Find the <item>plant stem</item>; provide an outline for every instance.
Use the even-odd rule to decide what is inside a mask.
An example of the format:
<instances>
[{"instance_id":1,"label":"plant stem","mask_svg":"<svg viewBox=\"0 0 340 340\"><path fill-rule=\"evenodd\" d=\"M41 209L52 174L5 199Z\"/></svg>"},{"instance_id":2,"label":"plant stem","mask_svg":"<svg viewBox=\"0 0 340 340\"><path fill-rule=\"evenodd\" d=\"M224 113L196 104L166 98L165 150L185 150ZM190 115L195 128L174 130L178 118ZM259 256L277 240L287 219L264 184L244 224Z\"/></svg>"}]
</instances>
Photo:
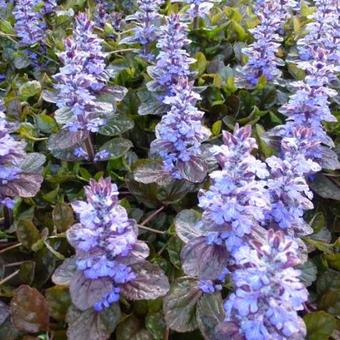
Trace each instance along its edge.
<instances>
[{"instance_id":1,"label":"plant stem","mask_svg":"<svg viewBox=\"0 0 340 340\"><path fill-rule=\"evenodd\" d=\"M167 233L167 231L160 231L143 225L138 225L138 228L150 231L155 233L162 234L162 235Z\"/></svg>"},{"instance_id":2,"label":"plant stem","mask_svg":"<svg viewBox=\"0 0 340 340\"><path fill-rule=\"evenodd\" d=\"M140 225L144 226L146 224L159 214L165 207L163 206L161 207L146 218Z\"/></svg>"},{"instance_id":3,"label":"plant stem","mask_svg":"<svg viewBox=\"0 0 340 340\"><path fill-rule=\"evenodd\" d=\"M17 243L15 244L10 246L6 248L0 250L0 254L12 249L14 249L21 246L23 244L21 243Z\"/></svg>"},{"instance_id":4,"label":"plant stem","mask_svg":"<svg viewBox=\"0 0 340 340\"><path fill-rule=\"evenodd\" d=\"M95 156L94 148L92 143L91 136L90 134L84 142L84 146L88 155L90 161L93 161Z\"/></svg>"},{"instance_id":5,"label":"plant stem","mask_svg":"<svg viewBox=\"0 0 340 340\"><path fill-rule=\"evenodd\" d=\"M0 282L0 286L2 285L11 279L15 276L20 272L20 269L17 270L2 280Z\"/></svg>"}]
</instances>

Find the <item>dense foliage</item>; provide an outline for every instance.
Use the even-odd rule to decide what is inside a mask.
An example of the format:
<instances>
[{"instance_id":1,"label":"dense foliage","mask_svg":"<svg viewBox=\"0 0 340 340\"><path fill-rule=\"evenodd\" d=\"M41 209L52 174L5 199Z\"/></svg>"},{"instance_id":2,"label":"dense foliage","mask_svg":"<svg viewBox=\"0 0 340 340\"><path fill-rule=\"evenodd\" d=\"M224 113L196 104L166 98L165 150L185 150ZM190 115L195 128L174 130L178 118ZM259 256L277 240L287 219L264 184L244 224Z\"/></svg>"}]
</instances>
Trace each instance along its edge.
<instances>
[{"instance_id":1,"label":"dense foliage","mask_svg":"<svg viewBox=\"0 0 340 340\"><path fill-rule=\"evenodd\" d=\"M340 313L340 163L339 82L340 62L340 0L206 0L62 0L0 0L0 339L140 340L197 339L221 340L340 339Z\"/></svg>"}]
</instances>

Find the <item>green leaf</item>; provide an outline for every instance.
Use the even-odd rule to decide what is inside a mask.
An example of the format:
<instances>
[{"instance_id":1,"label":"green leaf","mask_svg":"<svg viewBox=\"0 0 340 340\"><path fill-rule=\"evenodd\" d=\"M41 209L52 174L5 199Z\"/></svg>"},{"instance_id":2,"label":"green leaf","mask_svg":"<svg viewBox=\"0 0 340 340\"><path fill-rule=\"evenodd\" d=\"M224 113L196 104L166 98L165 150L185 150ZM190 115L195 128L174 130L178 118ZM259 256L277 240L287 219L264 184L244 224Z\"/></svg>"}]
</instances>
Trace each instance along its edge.
<instances>
[{"instance_id":1,"label":"green leaf","mask_svg":"<svg viewBox=\"0 0 340 340\"><path fill-rule=\"evenodd\" d=\"M125 320L121 323L119 325L117 328L116 335L116 339L119 340L154 340L153 336L152 335L149 331L144 328L142 322L135 317L134 316L130 316Z\"/></svg>"},{"instance_id":2,"label":"green leaf","mask_svg":"<svg viewBox=\"0 0 340 340\"><path fill-rule=\"evenodd\" d=\"M7 34L11 34L15 33L12 26L10 22L5 20L0 20L0 31L1 31Z\"/></svg>"},{"instance_id":3,"label":"green leaf","mask_svg":"<svg viewBox=\"0 0 340 340\"><path fill-rule=\"evenodd\" d=\"M194 70L197 70L199 75L204 73L205 69L206 71L207 64L207 60L203 52L197 52L195 56L196 61L193 65Z\"/></svg>"},{"instance_id":4,"label":"green leaf","mask_svg":"<svg viewBox=\"0 0 340 340\"><path fill-rule=\"evenodd\" d=\"M74 216L73 211L70 205L65 203L57 203L54 208L52 212L52 217L54 224L59 232L63 232L67 230L73 223L74 225Z\"/></svg>"},{"instance_id":5,"label":"green leaf","mask_svg":"<svg viewBox=\"0 0 340 340\"><path fill-rule=\"evenodd\" d=\"M151 313L147 315L145 321L145 325L147 329L152 335L155 340L162 340L166 329L166 324L163 318L163 316L161 312L157 312L155 313Z\"/></svg>"},{"instance_id":6,"label":"green leaf","mask_svg":"<svg viewBox=\"0 0 340 340\"><path fill-rule=\"evenodd\" d=\"M48 330L49 322L49 315L48 306L46 301L44 297L40 294L38 290L30 287L26 285L22 285L16 290L10 306L12 322L19 331L30 333L35 333Z\"/></svg>"},{"instance_id":7,"label":"green leaf","mask_svg":"<svg viewBox=\"0 0 340 340\"><path fill-rule=\"evenodd\" d=\"M104 150L108 152L108 155L104 157L101 157L100 160L116 159L126 154L129 149L133 147L133 145L131 141L127 139L117 137L107 142L103 145L100 147L99 152Z\"/></svg>"},{"instance_id":8,"label":"green leaf","mask_svg":"<svg viewBox=\"0 0 340 340\"><path fill-rule=\"evenodd\" d=\"M18 241L21 242L24 247L28 249L31 249L34 244L41 239L41 238L40 234L38 230L31 220L25 220L27 219L23 220L19 220L17 224L16 233L17 233Z\"/></svg>"},{"instance_id":9,"label":"green leaf","mask_svg":"<svg viewBox=\"0 0 340 340\"><path fill-rule=\"evenodd\" d=\"M330 335L332 334L336 327L336 322L335 318L331 315L323 311L316 311L318 312L313 312L305 315L304 320L306 324L307 328L307 340L328 340Z\"/></svg>"},{"instance_id":10,"label":"green leaf","mask_svg":"<svg viewBox=\"0 0 340 340\"><path fill-rule=\"evenodd\" d=\"M32 152L33 153L28 153L25 157L25 158L20 164L20 168L26 172L34 173L41 172L43 166L46 160L46 158L43 154Z\"/></svg>"},{"instance_id":11,"label":"green leaf","mask_svg":"<svg viewBox=\"0 0 340 340\"><path fill-rule=\"evenodd\" d=\"M65 318L68 309L71 304L71 300L69 292L67 287L61 286L55 286L47 289L45 293L48 304L50 316L59 321L63 321Z\"/></svg>"},{"instance_id":12,"label":"green leaf","mask_svg":"<svg viewBox=\"0 0 340 340\"><path fill-rule=\"evenodd\" d=\"M222 120L217 120L219 121L214 122L212 126L212 129L211 129L214 136L216 136L220 134L221 132L222 124Z\"/></svg>"},{"instance_id":13,"label":"green leaf","mask_svg":"<svg viewBox=\"0 0 340 340\"><path fill-rule=\"evenodd\" d=\"M36 125L41 132L48 134L54 133L58 131L58 127L56 121L51 116L41 113L43 114L36 115L35 118Z\"/></svg>"},{"instance_id":14,"label":"green leaf","mask_svg":"<svg viewBox=\"0 0 340 340\"><path fill-rule=\"evenodd\" d=\"M34 81L29 81L24 84L20 86L19 91L20 96L25 100L38 94L40 94L41 90L41 85L39 81L33 80Z\"/></svg>"},{"instance_id":15,"label":"green leaf","mask_svg":"<svg viewBox=\"0 0 340 340\"><path fill-rule=\"evenodd\" d=\"M108 121L104 126L99 129L98 133L108 136L115 136L120 135L127 131L132 129L134 126L134 122L125 115L116 115L111 118Z\"/></svg>"},{"instance_id":16,"label":"green leaf","mask_svg":"<svg viewBox=\"0 0 340 340\"><path fill-rule=\"evenodd\" d=\"M299 266L299 268L302 272L301 276L300 277L306 286L310 286L316 279L317 275L317 268L315 264L310 260L308 260L301 266Z\"/></svg>"}]
</instances>

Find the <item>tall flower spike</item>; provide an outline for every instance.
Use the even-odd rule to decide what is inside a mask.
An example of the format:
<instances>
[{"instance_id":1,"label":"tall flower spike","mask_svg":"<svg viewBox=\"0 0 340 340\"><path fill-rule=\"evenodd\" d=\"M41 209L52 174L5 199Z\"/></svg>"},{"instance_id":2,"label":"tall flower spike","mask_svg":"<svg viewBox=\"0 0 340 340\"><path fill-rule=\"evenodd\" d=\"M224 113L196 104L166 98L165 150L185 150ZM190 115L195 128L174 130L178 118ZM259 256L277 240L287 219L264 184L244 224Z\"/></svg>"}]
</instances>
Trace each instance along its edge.
<instances>
[{"instance_id":1,"label":"tall flower spike","mask_svg":"<svg viewBox=\"0 0 340 340\"><path fill-rule=\"evenodd\" d=\"M127 44L136 43L142 45L141 56L149 61L154 60L154 55L150 51L150 45L158 39L159 35L160 15L159 13L160 7L164 0L137 0L138 11L134 14L127 17L125 21L130 21L132 20L136 22L136 26L133 30L133 34L130 36L125 38L120 42L123 44Z\"/></svg>"},{"instance_id":2,"label":"tall flower spike","mask_svg":"<svg viewBox=\"0 0 340 340\"><path fill-rule=\"evenodd\" d=\"M59 123L72 131L83 130L97 132L100 126L104 125L106 112L96 103L96 93L103 89L108 78L105 69L105 55L102 51L101 45L102 41L93 32L93 23L89 20L85 14L81 14L76 17L76 24L73 38L67 38L65 41L65 52L62 52L59 57L64 65L54 77L57 82L55 86L58 93L58 97L56 103L59 109L56 113L56 118Z\"/></svg>"},{"instance_id":3,"label":"tall flower spike","mask_svg":"<svg viewBox=\"0 0 340 340\"><path fill-rule=\"evenodd\" d=\"M297 66L307 72L304 81L297 81L292 84L295 91L290 97L289 101L281 107L279 111L287 117L287 121L285 125L274 128L271 133L282 138L287 137L292 138L300 128L307 128L311 131L308 135L308 143L315 146L310 148L306 157L316 161L323 167L329 169L334 169L340 166L336 155L330 148L334 146L332 139L327 134L323 127L322 122L333 122L337 119L332 115L329 107L331 98L336 96L337 92L329 87L336 78L336 74L340 69L340 56L338 47L340 42L339 30L340 12L333 8L334 2L321 0L316 2L317 9L315 13L311 15L312 22L306 25L307 32L306 36L297 42L300 61L297 59Z\"/></svg>"},{"instance_id":4,"label":"tall flower spike","mask_svg":"<svg viewBox=\"0 0 340 340\"><path fill-rule=\"evenodd\" d=\"M37 8L37 6L40 2L40 0L18 0L13 11L14 16L16 21L15 25L15 29L17 34L20 39L23 46L29 46L37 43L41 43L45 37L45 33L46 25L44 21L43 16Z\"/></svg>"},{"instance_id":5,"label":"tall flower spike","mask_svg":"<svg viewBox=\"0 0 340 340\"><path fill-rule=\"evenodd\" d=\"M77 266L78 270L82 272L85 278L92 280L110 278L112 282L110 289L92 306L99 311L119 300L120 285L135 279L135 275L127 264L126 260L137 243L136 225L135 221L129 219L124 208L118 204L118 195L117 186L111 183L110 177L106 179L101 179L97 182L91 180L90 185L85 189L87 202L79 201L72 204L73 209L79 216L80 222L68 230L67 235L69 242L76 248Z\"/></svg>"},{"instance_id":6,"label":"tall flower spike","mask_svg":"<svg viewBox=\"0 0 340 340\"><path fill-rule=\"evenodd\" d=\"M190 66L195 60L191 58L185 49L186 46L190 44L190 40L187 37L188 27L185 23L181 22L181 17L177 14L171 14L166 20L166 24L160 28L160 34L157 46L160 51L157 57L156 65L148 67L148 72L153 79L147 85L148 89L153 92L157 92L162 102L166 96L171 96L175 94L175 88L181 78L189 77L191 75Z\"/></svg>"},{"instance_id":7,"label":"tall flower spike","mask_svg":"<svg viewBox=\"0 0 340 340\"><path fill-rule=\"evenodd\" d=\"M251 137L251 128L249 126L242 128L236 127L234 133L224 132L223 135L224 145L212 147L212 150L222 169L210 173L211 185L208 190L201 190L199 194L199 205L203 210L202 218L199 228L205 231L207 238L207 242L225 245L229 252L234 253L232 252L245 243L247 237L256 232L256 229L264 222L266 212L270 209L268 192L267 194L265 187L265 182L259 179L265 178L268 174L265 164L255 158L251 153L257 146L254 138Z\"/></svg>"},{"instance_id":8,"label":"tall flower spike","mask_svg":"<svg viewBox=\"0 0 340 340\"><path fill-rule=\"evenodd\" d=\"M281 1L261 0L256 0L255 12L261 22L253 29L251 31L255 40L244 52L249 58L247 63L240 71L240 83L245 82L244 87L255 87L262 76L269 82L275 82L280 78L281 72L278 67L284 65L283 61L275 55L282 41L281 33L284 24L288 16L290 9L296 7L296 1L288 0Z\"/></svg>"},{"instance_id":9,"label":"tall flower spike","mask_svg":"<svg viewBox=\"0 0 340 340\"><path fill-rule=\"evenodd\" d=\"M262 226L265 221L266 213L270 211L270 205L269 196L265 187L266 183L261 179L268 176L268 172L264 163L255 159L251 153L256 147L255 139L251 137L251 126L241 128L235 127L235 133L223 132L224 145L212 147L212 151L222 169L210 173L211 184L208 190L201 190L198 197L200 206L203 210L202 217L196 226L197 236L186 243L182 250L181 256L183 269L186 274L192 277L197 277L200 281L199 289L206 291L213 288L211 280L223 281L228 269L236 265L232 255L242 246L247 245L250 239L261 238L265 231Z\"/></svg>"},{"instance_id":10,"label":"tall flower spike","mask_svg":"<svg viewBox=\"0 0 340 340\"><path fill-rule=\"evenodd\" d=\"M245 339L249 340L264 339L280 340L285 339L303 339L307 333L303 320L297 315L297 311L302 310L308 294L306 288L300 281L299 277L301 273L292 267L300 263L297 243L286 236L280 231L276 232L270 229L264 242L250 242L250 245L239 248L234 254L238 267L232 274L236 291L228 297L224 305L226 313L225 327L227 331L234 330L235 334L229 334L234 339Z\"/></svg>"},{"instance_id":11,"label":"tall flower spike","mask_svg":"<svg viewBox=\"0 0 340 340\"><path fill-rule=\"evenodd\" d=\"M192 90L192 85L186 77L179 80L173 91L173 95L165 98L163 102L171 107L168 113L162 117L161 121L156 128L156 138L151 145L151 154L157 154L163 159L165 171L169 173L175 178L180 179L184 178L194 182L201 182L206 175L206 166L200 157L201 153L201 143L210 137L210 131L202 125L203 112L198 110L195 106L196 101L200 99L200 96Z\"/></svg>"},{"instance_id":12,"label":"tall flower spike","mask_svg":"<svg viewBox=\"0 0 340 340\"><path fill-rule=\"evenodd\" d=\"M72 280L70 288L71 297L77 307L84 310L92 306L95 310L100 311L108 307L113 303L118 301L122 292L127 289L126 285L138 278L139 272L135 269L146 264L144 259L149 253L146 243L137 240L138 229L135 220L129 219L126 210L118 203L118 190L116 185L111 183L111 178L101 179L97 182L91 179L90 185L85 188L87 202L77 201L71 205L79 217L80 223L74 225L67 232L68 241L76 250L76 266L78 271ZM155 298L166 293L168 289L168 284L162 272L158 272L153 268L157 275L155 280L159 285L160 281L162 286L155 289L151 298ZM85 296L81 296L81 290L84 286L84 282L88 282L88 286L98 287L97 291L84 292ZM142 274L148 276L147 269L152 265L148 263Z\"/></svg>"}]
</instances>

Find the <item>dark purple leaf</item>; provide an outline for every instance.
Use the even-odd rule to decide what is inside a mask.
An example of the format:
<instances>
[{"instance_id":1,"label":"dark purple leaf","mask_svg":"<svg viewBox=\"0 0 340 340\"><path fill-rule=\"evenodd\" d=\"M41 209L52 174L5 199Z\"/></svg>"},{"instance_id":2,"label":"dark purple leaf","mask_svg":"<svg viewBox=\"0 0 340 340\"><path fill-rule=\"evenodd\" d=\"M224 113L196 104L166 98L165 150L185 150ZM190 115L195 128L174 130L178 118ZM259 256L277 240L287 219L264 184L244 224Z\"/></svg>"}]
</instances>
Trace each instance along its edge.
<instances>
[{"instance_id":1,"label":"dark purple leaf","mask_svg":"<svg viewBox=\"0 0 340 340\"><path fill-rule=\"evenodd\" d=\"M73 306L70 307L66 317L66 320L69 325L67 332L68 339L77 340L91 339L96 340L104 340L108 339L113 332L121 316L121 312L118 304L113 304L111 307L100 313L96 312L91 308L85 311L81 311L77 309Z\"/></svg>"},{"instance_id":2,"label":"dark purple leaf","mask_svg":"<svg viewBox=\"0 0 340 340\"><path fill-rule=\"evenodd\" d=\"M134 179L139 182L145 184L156 183L160 185L169 183L171 177L164 169L162 161L156 160L151 160L145 159L147 160L138 160L135 164L134 175Z\"/></svg>"},{"instance_id":3,"label":"dark purple leaf","mask_svg":"<svg viewBox=\"0 0 340 340\"><path fill-rule=\"evenodd\" d=\"M169 289L169 285L168 280L163 271L156 265L150 263L145 261L132 265L132 269L136 275L136 279L123 285L121 291L122 294L127 298L132 300L155 299L166 294Z\"/></svg>"},{"instance_id":4,"label":"dark purple leaf","mask_svg":"<svg viewBox=\"0 0 340 340\"><path fill-rule=\"evenodd\" d=\"M223 300L220 292L217 292L213 294L203 294L199 301L198 301L196 313L197 318L198 326L202 334L208 339L212 338L216 328L218 324L224 320L225 316L223 305Z\"/></svg>"},{"instance_id":5,"label":"dark purple leaf","mask_svg":"<svg viewBox=\"0 0 340 340\"><path fill-rule=\"evenodd\" d=\"M53 150L59 150L70 149L74 148L78 146L88 137L88 133L83 131L73 132L70 131L65 129L66 130L62 130L56 134L54 134L49 137L48 144L48 148L50 151Z\"/></svg>"},{"instance_id":6,"label":"dark purple leaf","mask_svg":"<svg viewBox=\"0 0 340 340\"><path fill-rule=\"evenodd\" d=\"M216 279L220 274L227 266L228 254L225 247L218 245L214 244L208 245L206 237L202 236L193 240L186 244L182 250L181 256L182 260L182 266L185 273L190 276L194 277L198 277L201 279Z\"/></svg>"},{"instance_id":7,"label":"dark purple leaf","mask_svg":"<svg viewBox=\"0 0 340 340\"><path fill-rule=\"evenodd\" d=\"M186 243L202 235L200 231L197 227L197 223L199 222L201 215L200 213L192 209L190 210L184 210L177 214L175 221L176 233L179 238L185 243Z\"/></svg>"},{"instance_id":8,"label":"dark purple leaf","mask_svg":"<svg viewBox=\"0 0 340 340\"><path fill-rule=\"evenodd\" d=\"M320 164L323 169L332 170L336 170L340 168L340 163L338 157L338 156L333 150L326 147L322 147L322 155Z\"/></svg>"},{"instance_id":9,"label":"dark purple leaf","mask_svg":"<svg viewBox=\"0 0 340 340\"><path fill-rule=\"evenodd\" d=\"M198 157L192 157L192 159L188 162L178 162L178 169L183 178L189 181L189 182L198 183L202 183L205 178L207 174L207 166L206 162L202 159Z\"/></svg>"},{"instance_id":10,"label":"dark purple leaf","mask_svg":"<svg viewBox=\"0 0 340 340\"><path fill-rule=\"evenodd\" d=\"M176 281L171 288L169 294L164 299L163 306L165 318L168 327L178 332L189 332L195 330L198 326L196 318L196 305L202 295L201 291L197 285L197 280L183 278Z\"/></svg>"},{"instance_id":11,"label":"dark purple leaf","mask_svg":"<svg viewBox=\"0 0 340 340\"><path fill-rule=\"evenodd\" d=\"M30 287L26 285L21 285L15 292L14 296L11 301L10 309L11 317L13 323L17 329L23 332L31 333L35 333L48 330L49 324L49 315L48 306L46 301L44 297L40 294L38 290Z\"/></svg>"},{"instance_id":12,"label":"dark purple leaf","mask_svg":"<svg viewBox=\"0 0 340 340\"><path fill-rule=\"evenodd\" d=\"M38 192L41 184L43 180L42 176L38 174L23 173L19 175L18 174L18 178L10 182L5 186L0 189L0 194L3 195L13 197L18 196L26 198L30 197L34 197Z\"/></svg>"},{"instance_id":13,"label":"dark purple leaf","mask_svg":"<svg viewBox=\"0 0 340 340\"><path fill-rule=\"evenodd\" d=\"M71 282L71 281L75 274L77 269L76 266L76 261L75 257L72 257L65 259L63 263L57 268L52 276L52 282L56 284L57 285L69 286Z\"/></svg>"},{"instance_id":14,"label":"dark purple leaf","mask_svg":"<svg viewBox=\"0 0 340 340\"><path fill-rule=\"evenodd\" d=\"M224 321L226 322L222 322L216 327L215 332L210 339L213 340L229 339L236 340L245 340L245 337L239 334L239 332L240 326L232 322L228 322Z\"/></svg>"},{"instance_id":15,"label":"dark purple leaf","mask_svg":"<svg viewBox=\"0 0 340 340\"><path fill-rule=\"evenodd\" d=\"M97 301L101 299L112 290L113 286L112 279L108 278L104 278L93 280L88 279L84 276L82 272L77 271L71 281L70 288L70 292L72 301L77 308L84 311L92 307Z\"/></svg>"},{"instance_id":16,"label":"dark purple leaf","mask_svg":"<svg viewBox=\"0 0 340 340\"><path fill-rule=\"evenodd\" d=\"M328 177L321 173L315 176L314 180L310 182L310 186L312 190L322 197L327 199L340 200L340 193L339 186L335 183Z\"/></svg>"}]
</instances>

